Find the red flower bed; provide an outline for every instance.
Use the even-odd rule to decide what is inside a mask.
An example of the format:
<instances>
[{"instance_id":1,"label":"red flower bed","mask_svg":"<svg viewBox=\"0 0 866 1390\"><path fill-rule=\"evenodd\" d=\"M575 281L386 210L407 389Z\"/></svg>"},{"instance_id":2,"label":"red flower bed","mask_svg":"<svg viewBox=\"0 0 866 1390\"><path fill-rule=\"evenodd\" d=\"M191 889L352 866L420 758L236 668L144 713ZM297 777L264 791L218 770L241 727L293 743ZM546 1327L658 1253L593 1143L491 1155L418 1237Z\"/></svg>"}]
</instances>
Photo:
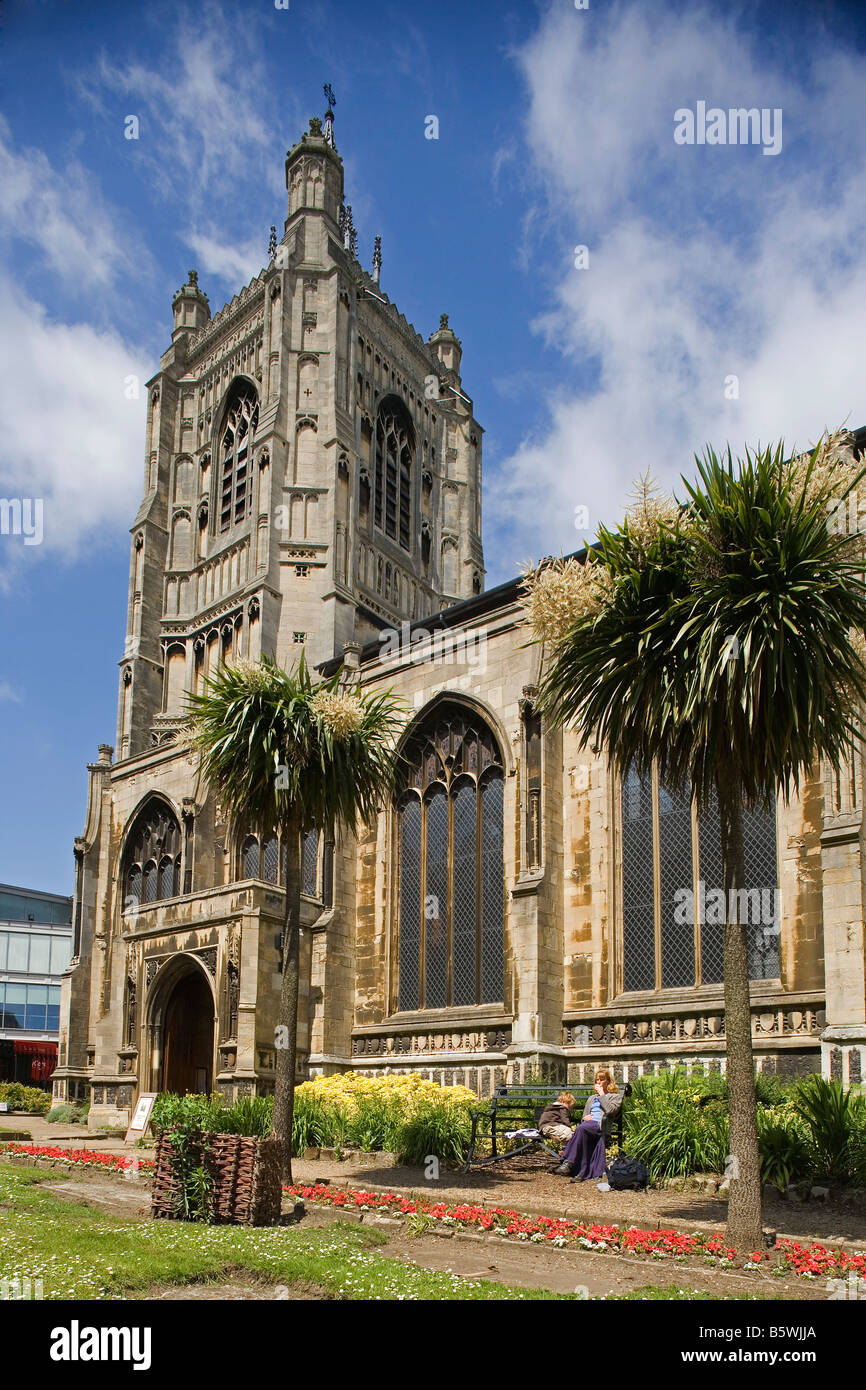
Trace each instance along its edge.
<instances>
[{"instance_id":1,"label":"red flower bed","mask_svg":"<svg viewBox=\"0 0 866 1390\"><path fill-rule=\"evenodd\" d=\"M74 1164L98 1167L115 1171L123 1171L137 1166L139 1170L152 1170L154 1166L153 1160L136 1157L128 1154L101 1152L84 1148L80 1149L57 1146L44 1146L10 1142L0 1146L1 1152L57 1159Z\"/></svg>"},{"instance_id":2,"label":"red flower bed","mask_svg":"<svg viewBox=\"0 0 866 1390\"><path fill-rule=\"evenodd\" d=\"M737 1260L736 1252L726 1245L720 1233L694 1232L688 1233L662 1229L642 1230L635 1227L581 1223L562 1218L527 1215L503 1207L486 1207L469 1203L432 1202L422 1197L409 1198L400 1194L336 1189L324 1184L306 1185L297 1184L284 1190L308 1202L324 1204L344 1209L379 1210L403 1216L420 1215L452 1225L473 1226L539 1242L554 1241L559 1245L574 1243L586 1249L601 1251L612 1249L660 1257L703 1257L731 1263ZM745 1260L754 1265L772 1261L779 1272L815 1277L853 1273L866 1280L866 1255L829 1249L817 1243L806 1246L785 1237L777 1241L773 1251L752 1251Z\"/></svg>"}]
</instances>

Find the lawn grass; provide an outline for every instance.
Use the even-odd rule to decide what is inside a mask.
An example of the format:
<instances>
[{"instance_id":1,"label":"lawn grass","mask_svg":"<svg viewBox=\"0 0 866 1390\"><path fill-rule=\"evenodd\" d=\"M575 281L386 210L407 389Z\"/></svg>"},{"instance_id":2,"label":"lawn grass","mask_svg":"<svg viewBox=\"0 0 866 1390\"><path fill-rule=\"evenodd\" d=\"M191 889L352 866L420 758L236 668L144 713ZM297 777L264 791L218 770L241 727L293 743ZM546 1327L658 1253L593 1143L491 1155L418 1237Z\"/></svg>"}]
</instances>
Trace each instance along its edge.
<instances>
[{"instance_id":1,"label":"lawn grass","mask_svg":"<svg viewBox=\"0 0 866 1390\"><path fill-rule=\"evenodd\" d=\"M40 1187L52 1174L0 1163L0 1277L42 1280L44 1299L101 1299L136 1298L154 1285L182 1285L200 1282L231 1282L242 1271L269 1284L287 1286L312 1285L335 1298L353 1300L426 1300L465 1301L577 1299L578 1295L510 1287L483 1280L470 1280L445 1272L425 1270L384 1256L375 1249L386 1240L381 1233L354 1223L338 1221L323 1228L245 1228L162 1221L127 1221L63 1199Z\"/></svg>"},{"instance_id":2,"label":"lawn grass","mask_svg":"<svg viewBox=\"0 0 866 1390\"><path fill-rule=\"evenodd\" d=\"M702 1290L686 1288L673 1284L666 1285L648 1285L620 1294L609 1296L607 1301L778 1301L777 1296L771 1293L757 1293L720 1295Z\"/></svg>"}]
</instances>

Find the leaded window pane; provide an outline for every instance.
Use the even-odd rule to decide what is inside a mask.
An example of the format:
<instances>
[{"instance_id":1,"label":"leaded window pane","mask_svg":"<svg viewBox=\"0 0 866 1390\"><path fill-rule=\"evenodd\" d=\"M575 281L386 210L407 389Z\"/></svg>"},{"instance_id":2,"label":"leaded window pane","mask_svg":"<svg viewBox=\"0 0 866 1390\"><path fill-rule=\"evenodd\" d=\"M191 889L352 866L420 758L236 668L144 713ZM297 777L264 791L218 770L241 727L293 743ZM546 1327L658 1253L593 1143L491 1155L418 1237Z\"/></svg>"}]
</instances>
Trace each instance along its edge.
<instances>
[{"instance_id":1,"label":"leaded window pane","mask_svg":"<svg viewBox=\"0 0 866 1390\"><path fill-rule=\"evenodd\" d=\"M420 1006L419 988L420 982L419 970L421 938L421 803L416 797L409 797L399 810L400 838L399 858L400 868L399 919L399 1009L404 1010L417 1010Z\"/></svg>"},{"instance_id":2,"label":"leaded window pane","mask_svg":"<svg viewBox=\"0 0 866 1390\"><path fill-rule=\"evenodd\" d=\"M771 979L780 977L780 906L778 888L777 844L775 806L769 809L743 810L743 827L746 879L745 887L749 893L752 928L748 934L749 950L749 973L751 979ZM760 891L760 913L755 914L755 891Z\"/></svg>"},{"instance_id":3,"label":"leaded window pane","mask_svg":"<svg viewBox=\"0 0 866 1390\"><path fill-rule=\"evenodd\" d=\"M126 907L133 907L138 905L141 900L142 888L142 874L140 866L136 865L132 865L129 870L127 878L127 900L125 904Z\"/></svg>"},{"instance_id":4,"label":"leaded window pane","mask_svg":"<svg viewBox=\"0 0 866 1390\"><path fill-rule=\"evenodd\" d=\"M661 785L658 792L661 911L661 988L692 987L695 982L694 925L692 914L682 911L683 894L692 892L692 834L691 801L689 788L676 795Z\"/></svg>"},{"instance_id":5,"label":"leaded window pane","mask_svg":"<svg viewBox=\"0 0 866 1390\"><path fill-rule=\"evenodd\" d=\"M622 829L623 889L623 987L625 991L648 990L655 988L655 949L653 847L652 784L650 776L640 779L634 769L629 769L623 785Z\"/></svg>"},{"instance_id":6,"label":"leaded window pane","mask_svg":"<svg viewBox=\"0 0 866 1390\"><path fill-rule=\"evenodd\" d=\"M262 878L266 881L276 885L278 880L279 858L279 843L276 835L271 835L264 843L262 858L263 862Z\"/></svg>"},{"instance_id":7,"label":"leaded window pane","mask_svg":"<svg viewBox=\"0 0 866 1390\"><path fill-rule=\"evenodd\" d=\"M160 862L159 869L159 876L158 895L160 899L173 897L174 884L174 862L169 856L165 856Z\"/></svg>"},{"instance_id":8,"label":"leaded window pane","mask_svg":"<svg viewBox=\"0 0 866 1390\"><path fill-rule=\"evenodd\" d=\"M481 1003L498 1002L504 998L504 908L503 815L504 783L501 775L495 774L487 778L481 787L481 887L482 909L481 940Z\"/></svg>"},{"instance_id":9,"label":"leaded window pane","mask_svg":"<svg viewBox=\"0 0 866 1390\"><path fill-rule=\"evenodd\" d=\"M250 835L244 840L242 852L243 856L243 877L248 878L257 878L259 874L259 847L257 837Z\"/></svg>"},{"instance_id":10,"label":"leaded window pane","mask_svg":"<svg viewBox=\"0 0 866 1390\"><path fill-rule=\"evenodd\" d=\"M302 848L302 893L315 898L317 890L317 869L318 831L314 829L309 829L304 836Z\"/></svg>"},{"instance_id":11,"label":"leaded window pane","mask_svg":"<svg viewBox=\"0 0 866 1390\"><path fill-rule=\"evenodd\" d=\"M430 1008L445 1007L448 1002L448 944L447 935L448 883L448 799L444 787L435 784L429 795L426 804L425 962L425 1007Z\"/></svg>"},{"instance_id":12,"label":"leaded window pane","mask_svg":"<svg viewBox=\"0 0 866 1390\"><path fill-rule=\"evenodd\" d=\"M475 1004L477 997L476 984L476 790L474 782L465 782L460 784L454 796L452 876L453 892L453 1004L458 1005Z\"/></svg>"},{"instance_id":13,"label":"leaded window pane","mask_svg":"<svg viewBox=\"0 0 866 1390\"><path fill-rule=\"evenodd\" d=\"M149 861L144 867L143 875L144 883L144 899L145 903L150 903L157 900L158 892L158 873L157 864L153 861Z\"/></svg>"},{"instance_id":14,"label":"leaded window pane","mask_svg":"<svg viewBox=\"0 0 866 1390\"><path fill-rule=\"evenodd\" d=\"M749 962L750 979L778 978L780 971L778 901L777 892L778 882L775 808L769 810L743 811L743 830L745 870L744 896L738 904L745 919ZM707 808L700 816L699 833L700 855L700 879L698 899L698 917L704 919L701 924L702 976L703 983L720 983L723 979L723 924L715 918L723 918L728 904L720 897L718 909L712 895L724 892L719 814L716 793L713 789Z\"/></svg>"}]
</instances>

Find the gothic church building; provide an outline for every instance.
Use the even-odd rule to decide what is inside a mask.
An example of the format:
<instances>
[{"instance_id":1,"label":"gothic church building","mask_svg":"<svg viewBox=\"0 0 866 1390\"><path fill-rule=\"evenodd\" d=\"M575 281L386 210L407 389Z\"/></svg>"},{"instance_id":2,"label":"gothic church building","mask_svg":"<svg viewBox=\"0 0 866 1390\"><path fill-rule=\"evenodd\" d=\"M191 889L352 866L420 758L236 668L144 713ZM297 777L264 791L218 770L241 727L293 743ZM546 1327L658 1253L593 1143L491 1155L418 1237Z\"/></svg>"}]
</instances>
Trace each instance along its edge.
<instances>
[{"instance_id":1,"label":"gothic church building","mask_svg":"<svg viewBox=\"0 0 866 1390\"><path fill-rule=\"evenodd\" d=\"M481 527L481 430L461 377L461 345L445 318L425 341L381 291L378 243L371 275L361 268L329 111L287 154L288 219L266 269L214 317L194 272L175 296L172 340L149 387L142 501L131 532L127 638L120 665L116 740L90 765L86 826L75 844L74 955L63 982L57 1099L91 1096L90 1125L126 1124L139 1091L221 1091L228 1099L272 1090L282 919L282 845L269 829L236 824L200 779L183 731L185 692L198 689L220 662L269 654L288 669L300 658L327 671L341 662L365 687L393 689L410 711L402 741L407 771L393 798L358 833L308 834L303 839L302 989L299 1045L303 1072L410 1070L489 1093L494 1084L535 1071L576 1082L604 1063L621 1079L672 1065L724 1067L721 931L709 911L678 912L674 894L687 887L697 904L720 878L719 825L711 809L701 820L654 779L619 781L569 733L546 727L533 706L540 653L528 643L517 580L485 593ZM862 765L858 751L840 777L819 768L793 803L748 820L748 889L771 894L778 911L750 927L754 1043L760 1069L861 1079L866 1058Z\"/></svg>"}]
</instances>

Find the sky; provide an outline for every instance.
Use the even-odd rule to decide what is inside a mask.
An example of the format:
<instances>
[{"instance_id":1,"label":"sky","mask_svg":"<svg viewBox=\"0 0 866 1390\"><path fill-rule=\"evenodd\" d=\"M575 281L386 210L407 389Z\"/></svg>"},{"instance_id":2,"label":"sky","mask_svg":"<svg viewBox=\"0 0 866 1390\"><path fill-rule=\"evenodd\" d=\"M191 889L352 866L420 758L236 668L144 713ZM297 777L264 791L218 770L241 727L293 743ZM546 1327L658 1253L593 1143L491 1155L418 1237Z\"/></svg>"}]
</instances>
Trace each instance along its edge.
<instances>
[{"instance_id":1,"label":"sky","mask_svg":"<svg viewBox=\"0 0 866 1390\"><path fill-rule=\"evenodd\" d=\"M215 312L265 265L270 224L283 231L285 153L324 106L322 84L331 82L337 99L335 131L364 265L370 268L374 235L383 237L382 288L425 338L446 311L463 345L462 377L484 430L484 536L488 588L513 576L525 560L572 551L622 514L635 479L647 470L675 491L704 448L776 442L803 449L828 427L865 425L866 157L866 14L858 3L668 3L664 0L490 0L384 3L338 0L150 1L7 0L0 12L0 498L39 499L43 522L0 536L0 881L70 894L73 837L83 831L88 764L115 735L118 668L125 630L130 526L142 494L145 384L170 341L172 296L193 266ZM728 112L744 107L764 113L756 142L742 143Z\"/></svg>"}]
</instances>

